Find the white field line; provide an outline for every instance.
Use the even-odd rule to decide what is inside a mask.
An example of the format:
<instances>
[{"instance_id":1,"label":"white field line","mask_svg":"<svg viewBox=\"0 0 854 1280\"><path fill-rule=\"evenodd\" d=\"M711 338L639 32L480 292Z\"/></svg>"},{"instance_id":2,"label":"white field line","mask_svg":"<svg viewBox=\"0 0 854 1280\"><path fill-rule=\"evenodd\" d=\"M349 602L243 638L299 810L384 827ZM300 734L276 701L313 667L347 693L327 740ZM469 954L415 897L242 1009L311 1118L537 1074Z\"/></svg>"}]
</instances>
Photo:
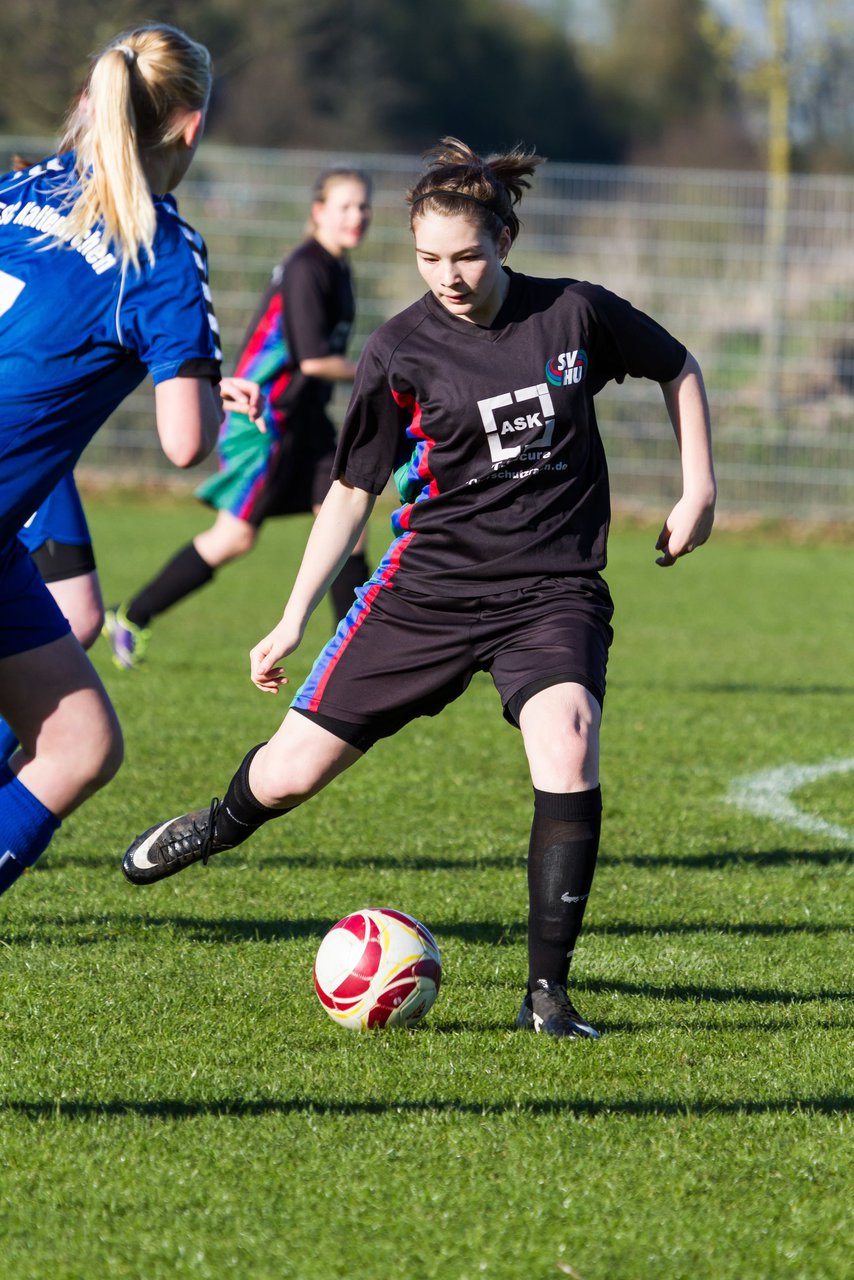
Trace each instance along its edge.
<instances>
[{"instance_id":1,"label":"white field line","mask_svg":"<svg viewBox=\"0 0 854 1280\"><path fill-rule=\"evenodd\" d=\"M805 786L830 776L854 771L854 758L839 760L831 760L815 765L790 765L764 770L734 780L726 797L727 802L753 815L772 819L811 834L822 835L838 840L854 843L854 829L843 827L801 810L792 798L792 793Z\"/></svg>"}]
</instances>

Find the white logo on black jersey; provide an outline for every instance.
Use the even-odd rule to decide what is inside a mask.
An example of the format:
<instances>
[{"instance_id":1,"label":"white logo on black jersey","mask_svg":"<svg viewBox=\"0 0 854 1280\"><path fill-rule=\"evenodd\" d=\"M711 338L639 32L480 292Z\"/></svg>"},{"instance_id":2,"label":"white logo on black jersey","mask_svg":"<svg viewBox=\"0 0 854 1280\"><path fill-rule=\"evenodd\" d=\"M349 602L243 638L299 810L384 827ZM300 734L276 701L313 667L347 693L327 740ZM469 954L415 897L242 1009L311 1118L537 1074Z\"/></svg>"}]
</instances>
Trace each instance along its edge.
<instances>
[{"instance_id":1,"label":"white logo on black jersey","mask_svg":"<svg viewBox=\"0 0 854 1280\"><path fill-rule=\"evenodd\" d=\"M554 408L547 383L541 383L536 385L480 400L478 404L487 438L493 463L498 464L516 458L534 448L550 450L554 426ZM529 402L533 402L537 406L532 409ZM548 457L547 451L542 457Z\"/></svg>"}]
</instances>

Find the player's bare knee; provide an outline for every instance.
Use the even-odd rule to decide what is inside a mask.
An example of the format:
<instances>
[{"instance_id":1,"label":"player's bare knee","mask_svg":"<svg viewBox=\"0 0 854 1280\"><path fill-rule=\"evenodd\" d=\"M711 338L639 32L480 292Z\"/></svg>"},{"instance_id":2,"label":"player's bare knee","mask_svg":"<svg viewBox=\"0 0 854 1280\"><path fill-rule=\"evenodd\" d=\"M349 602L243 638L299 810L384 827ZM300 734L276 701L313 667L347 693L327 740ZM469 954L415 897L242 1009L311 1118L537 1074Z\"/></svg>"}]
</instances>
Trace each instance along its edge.
<instances>
[{"instance_id":1,"label":"player's bare knee","mask_svg":"<svg viewBox=\"0 0 854 1280\"><path fill-rule=\"evenodd\" d=\"M227 554L229 559L237 559L249 553L253 548L257 539L257 529L245 522L237 522L229 528Z\"/></svg>"},{"instance_id":2,"label":"player's bare knee","mask_svg":"<svg viewBox=\"0 0 854 1280\"><path fill-rule=\"evenodd\" d=\"M104 623L104 612L98 609L79 614L76 618L70 619L73 632L84 651L90 649L101 633Z\"/></svg>"},{"instance_id":3,"label":"player's bare knee","mask_svg":"<svg viewBox=\"0 0 854 1280\"><path fill-rule=\"evenodd\" d=\"M294 808L306 801L321 788L322 784L316 780L314 786L307 775L289 773L287 777L262 779L257 789L253 784L253 791L260 802L270 808Z\"/></svg>"},{"instance_id":4,"label":"player's bare knee","mask_svg":"<svg viewBox=\"0 0 854 1280\"><path fill-rule=\"evenodd\" d=\"M322 771L315 766L311 759L289 759L284 769L271 752L266 758L260 752L251 774L252 792L260 803L270 808L295 808L323 788L325 781Z\"/></svg>"},{"instance_id":5,"label":"player's bare knee","mask_svg":"<svg viewBox=\"0 0 854 1280\"><path fill-rule=\"evenodd\" d=\"M101 732L91 738L86 748L79 755L79 769L81 786L89 793L96 791L107 785L115 776L123 763L124 755L124 741L118 721L103 728Z\"/></svg>"},{"instance_id":6,"label":"player's bare knee","mask_svg":"<svg viewBox=\"0 0 854 1280\"><path fill-rule=\"evenodd\" d=\"M99 785L103 786L114 778L123 764L124 758L124 740L121 732L117 727L117 732L112 735L103 756L99 777Z\"/></svg>"}]
</instances>

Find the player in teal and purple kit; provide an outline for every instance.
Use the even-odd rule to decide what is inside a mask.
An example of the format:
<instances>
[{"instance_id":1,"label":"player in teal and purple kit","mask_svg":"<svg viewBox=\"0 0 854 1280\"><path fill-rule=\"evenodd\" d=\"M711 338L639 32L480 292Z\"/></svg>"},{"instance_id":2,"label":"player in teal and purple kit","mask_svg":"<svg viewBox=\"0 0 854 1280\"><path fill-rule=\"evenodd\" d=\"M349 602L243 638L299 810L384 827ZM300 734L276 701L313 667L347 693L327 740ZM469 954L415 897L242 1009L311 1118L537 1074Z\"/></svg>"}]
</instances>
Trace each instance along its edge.
<instances>
[{"instance_id":1,"label":"player in teal and purple kit","mask_svg":"<svg viewBox=\"0 0 854 1280\"><path fill-rule=\"evenodd\" d=\"M464 691L475 671L489 671L498 690L506 720L521 731L534 791L534 810L528 850L528 976L517 1027L571 1039L595 1039L598 1033L574 1006L567 990L570 963L593 880L600 833L599 734L612 615L611 597L603 579L610 508L607 470L593 398L609 381L641 376L659 383L681 453L683 492L657 537L658 565L669 566L709 538L716 499L708 411L699 365L681 343L650 318L601 286L570 279L533 279L503 265L520 227L515 207L539 158L520 150L484 161L458 140L446 139L408 199L416 258L428 294L375 331L363 352L334 467L334 482L313 529L281 622L251 650L251 678L260 689L274 693L288 680L280 662L300 644L307 621L355 542L407 443L411 457L397 477L405 500L394 514L392 545L303 684L275 736L246 754L220 802L156 825L129 845L122 867L133 883L147 884L240 843L266 822L311 798L379 741L420 715L434 715Z\"/></svg>"},{"instance_id":2,"label":"player in teal and purple kit","mask_svg":"<svg viewBox=\"0 0 854 1280\"><path fill-rule=\"evenodd\" d=\"M370 181L359 170L336 168L322 173L315 183L307 238L277 266L247 334L235 373L260 385L267 405L262 423L252 422L244 413L229 413L219 436L219 472L201 485L196 495L218 512L214 524L187 543L125 604L107 611L106 626L117 667L131 669L144 660L153 619L208 583L222 566L252 551L263 523L270 517L318 511L329 488L336 444L335 429L326 411L336 383L352 381L356 367L345 355L354 316L354 295L347 253L362 241L370 222ZM356 589L369 575L361 541L356 545L331 590L336 623L349 610Z\"/></svg>"},{"instance_id":3,"label":"player in teal and purple kit","mask_svg":"<svg viewBox=\"0 0 854 1280\"><path fill-rule=\"evenodd\" d=\"M202 129L212 80L208 51L171 26L153 25L135 29L112 41L94 61L83 93L69 116L62 153L0 180L0 429L0 712L22 745L0 769L0 894L39 857L63 818L112 777L121 762L122 736L107 694L17 533L66 481L89 439L148 372L154 381L157 431L168 458L181 468L204 458L214 441L224 408L218 390L221 356L208 284L205 246L195 231L180 218L170 192L189 169ZM227 403L259 402L257 392L237 382L227 389Z\"/></svg>"}]
</instances>

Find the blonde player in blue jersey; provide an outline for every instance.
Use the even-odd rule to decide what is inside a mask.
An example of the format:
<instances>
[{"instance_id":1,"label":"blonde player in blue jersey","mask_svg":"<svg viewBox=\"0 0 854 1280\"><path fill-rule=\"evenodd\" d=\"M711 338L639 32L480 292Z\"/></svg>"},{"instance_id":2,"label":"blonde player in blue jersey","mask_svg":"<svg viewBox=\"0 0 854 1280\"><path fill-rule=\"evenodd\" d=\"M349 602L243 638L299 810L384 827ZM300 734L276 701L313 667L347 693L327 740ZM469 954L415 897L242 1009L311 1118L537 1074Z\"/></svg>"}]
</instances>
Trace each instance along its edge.
<instances>
[{"instance_id":1,"label":"blonde player in blue jersey","mask_svg":"<svg viewBox=\"0 0 854 1280\"><path fill-rule=\"evenodd\" d=\"M485 160L456 139L445 139L408 199L417 266L429 292L374 332L363 351L334 466L334 482L313 527L302 564L279 623L251 650L251 678L261 690L274 693L288 680L281 662L299 646L307 621L355 543L407 444L411 460L399 478L404 501L392 517L394 541L298 691L276 735L247 753L220 802L161 823L134 840L124 856L124 873L135 884L151 883L240 843L266 822L311 798L376 744L421 715L435 715L462 693L478 670L491 674L507 721L521 731L533 789L533 815L528 848L528 973L517 1028L569 1039L595 1039L598 1033L574 1006L566 984L593 879L600 835L599 737L613 606L604 577L610 504L605 457L593 400L607 383L635 376L658 382L681 452L683 494L666 518L657 541L657 564L667 568L707 540L712 528L716 495L708 411L699 364L682 343L649 317L602 286L569 278L527 277L504 264L520 226L515 208L539 159L521 149ZM424 786L431 781L429 752L412 766Z\"/></svg>"},{"instance_id":2,"label":"blonde player in blue jersey","mask_svg":"<svg viewBox=\"0 0 854 1280\"><path fill-rule=\"evenodd\" d=\"M315 181L306 238L276 268L250 324L235 373L260 384L266 402L263 433L242 413L228 414L219 435L219 471L200 485L196 495L217 512L213 523L176 552L153 578L118 607L106 610L106 630L118 668L132 669L144 661L153 620L210 582L223 566L249 554L256 544L262 525L271 517L318 511L328 490L337 437L327 410L336 383L352 382L356 367L345 353L355 314L355 300L348 256L364 240L371 218L371 182L363 172L345 166L323 171ZM357 588L369 574L362 543L357 545L331 589L335 623L347 613Z\"/></svg>"},{"instance_id":3,"label":"blonde player in blue jersey","mask_svg":"<svg viewBox=\"0 0 854 1280\"><path fill-rule=\"evenodd\" d=\"M211 83L211 63L207 50L170 25L146 25L117 36L94 61L83 93L70 114L61 153L0 180L0 447L0 712L22 745L0 769L0 894L37 860L65 816L113 777L123 757L121 731L105 690L22 544L17 532L72 470L86 444L123 399L150 374L155 385L156 426L163 449L175 466L189 467L207 455L215 440L225 405L261 412L257 389L236 380L219 387L221 358L208 281L205 244L181 218L169 193L187 173L202 132Z\"/></svg>"}]
</instances>

